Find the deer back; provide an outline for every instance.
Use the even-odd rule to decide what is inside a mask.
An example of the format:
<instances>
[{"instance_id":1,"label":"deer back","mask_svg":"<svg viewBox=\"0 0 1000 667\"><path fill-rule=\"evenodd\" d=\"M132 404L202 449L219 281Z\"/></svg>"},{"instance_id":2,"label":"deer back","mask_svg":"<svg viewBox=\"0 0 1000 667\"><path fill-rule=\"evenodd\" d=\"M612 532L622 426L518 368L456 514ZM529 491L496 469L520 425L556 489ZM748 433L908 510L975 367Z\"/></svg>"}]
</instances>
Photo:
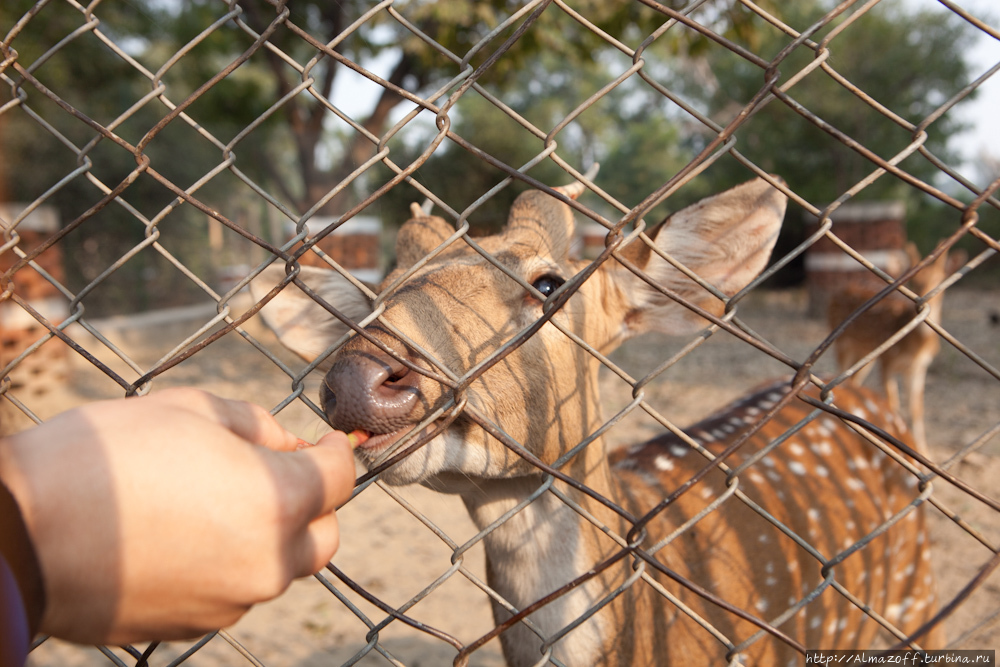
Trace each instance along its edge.
<instances>
[{"instance_id":1,"label":"deer back","mask_svg":"<svg viewBox=\"0 0 1000 667\"><path fill-rule=\"evenodd\" d=\"M794 398L719 466L710 463L788 394L789 382L783 380L766 384L683 431L691 440L670 433L611 453L611 460L635 514L643 517L710 464L712 472L647 522L646 553L654 555L663 568L650 567L653 576L693 614L671 608L669 646L659 648L681 665L705 655L724 660L727 647L709 640L696 615L737 643L760 633L758 627L666 575L667 570L762 620L791 616L777 628L807 648L872 647L879 633L883 642L888 635L855 602L862 601L904 635L918 630L935 612L935 587L917 478L882 449L840 419ZM907 426L873 392L848 384L835 390L835 404L842 410L879 426L895 437L908 442ZM765 635L742 651L749 664L798 664L802 657L787 643ZM937 628L919 641L925 646L942 647L943 637ZM818 391L811 389L804 394L818 400Z\"/></svg>"}]
</instances>

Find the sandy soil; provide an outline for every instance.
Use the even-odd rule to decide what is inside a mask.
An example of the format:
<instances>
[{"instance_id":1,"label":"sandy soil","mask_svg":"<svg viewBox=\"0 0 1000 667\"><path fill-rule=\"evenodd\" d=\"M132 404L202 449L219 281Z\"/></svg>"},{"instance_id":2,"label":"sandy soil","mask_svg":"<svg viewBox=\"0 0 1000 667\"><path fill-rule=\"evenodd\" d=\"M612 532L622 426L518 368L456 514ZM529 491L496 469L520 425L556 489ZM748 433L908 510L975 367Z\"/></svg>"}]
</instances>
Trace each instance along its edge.
<instances>
[{"instance_id":1,"label":"sandy soil","mask_svg":"<svg viewBox=\"0 0 1000 667\"><path fill-rule=\"evenodd\" d=\"M482 548L474 544L452 563L453 554L477 533L457 499L418 488L384 489L374 484L358 494L340 513L344 538L334 562L353 582L394 607L416 601L407 614L468 644L489 631L493 624L486 595L476 584L484 578ZM450 665L456 651L450 644L395 620L378 630L376 650L365 638L370 629L388 617L327 572L324 579L300 580L283 596L254 610L226 633L212 638L184 664L211 665L249 664L242 655L249 652L260 663L277 667L350 664L358 656L362 665L403 664L412 667ZM715 337L657 378L647 389L648 400L670 419L683 426L760 382L787 370L781 364L727 335ZM933 457L943 462L1000 421L1000 381L947 344L931 369L927 393L927 422ZM291 390L292 380L247 341L232 334L157 378L154 386L196 385L224 396L247 399L271 408L280 404ZM796 291L755 296L740 311L746 324L794 359L803 360L827 333L822 323L807 318L804 296ZM941 511L931 511L932 538L941 597L953 599L991 556L991 552ZM952 291L945 304L944 323L954 336L995 367L1000 366L1000 331L990 324L987 304L998 304L997 292ZM1000 648L1000 574L994 573L948 619L948 635L959 648ZM134 319L99 322L101 329L143 368L149 367L197 328L191 321L146 323ZM43 418L90 399L122 395L119 387L77 357L63 386L32 397L28 404ZM976 451L953 463L951 471L990 497L1000 498L1000 438L994 437ZM1000 514L941 482L934 497L992 544L1000 544ZM651 338L635 341L613 358L634 377L640 377L679 348L679 341ZM31 654L31 667L109 664L100 650L48 641ZM323 428L319 419L297 401L279 413L279 420L302 437L313 438ZM610 432L612 443L640 440L662 430L647 414L628 418ZM616 376L608 372L602 381L608 410L625 405L631 390ZM302 364L281 349L268 332L252 326L251 333L281 361L297 371ZM196 645L182 642L157 647L149 664L166 665ZM470 664L488 667L504 664L496 640L474 653ZM138 375L104 351L98 355L131 381ZM78 330L74 335L95 354L101 346ZM305 395L316 396L316 378L306 381ZM134 663L121 649L113 650L114 659ZM831 365L824 357L817 370L830 371Z\"/></svg>"}]
</instances>

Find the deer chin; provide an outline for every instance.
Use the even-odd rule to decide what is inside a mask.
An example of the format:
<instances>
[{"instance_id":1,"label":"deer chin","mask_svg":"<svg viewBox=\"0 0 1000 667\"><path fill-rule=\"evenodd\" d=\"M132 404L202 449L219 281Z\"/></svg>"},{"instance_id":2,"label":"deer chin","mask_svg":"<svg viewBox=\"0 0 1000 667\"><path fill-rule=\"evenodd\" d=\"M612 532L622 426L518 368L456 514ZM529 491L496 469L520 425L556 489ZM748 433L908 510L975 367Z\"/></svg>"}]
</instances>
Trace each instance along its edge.
<instances>
[{"instance_id":1,"label":"deer chin","mask_svg":"<svg viewBox=\"0 0 1000 667\"><path fill-rule=\"evenodd\" d=\"M452 425L380 473L380 479L390 485L425 484L434 485L435 478L443 474L456 473L463 477L477 478L502 476L495 457L487 455L481 447L469 447L468 430ZM404 428L387 434L374 434L355 449L355 457L369 470L375 469L411 446L435 428L433 424L412 435L412 428Z\"/></svg>"},{"instance_id":2,"label":"deer chin","mask_svg":"<svg viewBox=\"0 0 1000 667\"><path fill-rule=\"evenodd\" d=\"M445 452L446 447L444 434L439 434L416 449L380 473L380 479L391 485L402 485L420 483L447 468ZM431 425L415 433L411 427L405 427L389 433L373 434L355 449L355 456L367 469L371 470L379 467L415 444L435 427Z\"/></svg>"}]
</instances>

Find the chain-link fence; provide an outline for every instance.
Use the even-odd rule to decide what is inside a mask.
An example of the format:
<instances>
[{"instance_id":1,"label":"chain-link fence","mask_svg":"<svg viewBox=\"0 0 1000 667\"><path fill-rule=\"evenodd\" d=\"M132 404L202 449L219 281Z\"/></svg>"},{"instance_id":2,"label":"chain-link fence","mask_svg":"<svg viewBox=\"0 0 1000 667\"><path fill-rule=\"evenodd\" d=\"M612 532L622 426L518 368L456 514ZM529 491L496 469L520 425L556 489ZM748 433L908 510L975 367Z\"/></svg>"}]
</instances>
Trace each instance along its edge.
<instances>
[{"instance_id":1,"label":"chain-link fence","mask_svg":"<svg viewBox=\"0 0 1000 667\"><path fill-rule=\"evenodd\" d=\"M188 384L266 406L291 430L311 441L326 429L317 367L356 335L386 344L356 329L309 364L286 351L262 321L259 306L277 294L246 289L270 264L290 271L284 291L299 291L301 266L335 270L374 305L367 318L436 362L411 369L441 382L451 394L424 422L467 431L474 422L518 465L537 465L536 486L519 505L486 522L466 511L495 479L399 486L381 463L398 452L417 457L432 435L414 434L360 475L355 495L339 513L344 538L333 564L229 628L196 641L87 649L40 638L30 664L503 664L501 634L512 664L581 664L559 646L602 646L610 664L631 664L620 638L655 644L675 622L723 663L777 644L804 662L806 627L833 597L871 616L873 647L905 643L908 631L890 617L925 604L952 648L995 649L1000 642L998 446L1000 387L996 274L998 173L988 150L971 166L951 150L962 108L995 81L999 63L973 63L966 44L1000 40L997 19L953 3L698 1L686 5L654 2L315 3L275 2L124 3L12 2L0 11L0 136L2 416L6 433L92 400ZM771 266L704 331L687 337L640 337L612 354L554 317L602 268L631 266L663 213L757 175L768 179L790 198ZM853 509L859 464L817 446L817 460L776 474L769 453L817 443L824 428L847 429L851 416L814 398L801 424L770 418L782 392L741 409L738 422L683 428L773 376L798 391L812 384L835 406L866 362L881 353L896 360L920 401L902 403L921 446L909 451L871 411L862 419L892 473L909 479L904 501L831 552L784 515L763 510L733 479L757 480L778 499L794 478L804 494L791 503L804 520L839 502ZM494 422L476 386L548 321L601 369L598 384L577 389L600 398L606 416L549 460ZM471 252L505 277L507 290L548 303L463 367L439 365L442 352L383 313L424 271L455 252ZM574 182L587 186L574 207L578 232L572 251L586 268L545 285L517 271L483 238L520 190ZM572 550L576 568L545 593L515 604L501 584L490 539L542 506L566 510L605 547ZM693 448L713 459L708 441L737 442L735 452L678 482L645 517L593 487L576 464L604 446L621 453L652 437L676 455L646 458L646 477L669 471ZM938 602L901 595L881 610L842 579L851 566L891 536L923 541L906 527L919 512L926 514ZM729 598L717 571L702 582L676 560L719 511L737 504L751 510L753 535L778 525L782 546L757 545L732 573L759 582L747 597ZM423 258L409 258L382 288L372 287L398 260L388 248L412 201L430 205L449 225ZM798 568L797 549L823 569L821 578L781 601L767 598L774 572ZM570 534L520 527L521 551L557 564L552 546ZM917 550L891 551L860 579L914 573ZM618 566L630 575L582 605L577 594ZM746 425L768 435L764 453L739 459ZM691 592L714 610L693 624L677 616ZM670 512L697 494L705 506L686 522ZM675 521L661 542L644 542L649 521ZM713 470L729 481L716 488L696 483ZM836 364L835 347L846 339L858 344ZM619 605L654 595L656 609ZM517 641L531 646L531 660L515 659ZM748 407L771 420L749 419Z\"/></svg>"}]
</instances>

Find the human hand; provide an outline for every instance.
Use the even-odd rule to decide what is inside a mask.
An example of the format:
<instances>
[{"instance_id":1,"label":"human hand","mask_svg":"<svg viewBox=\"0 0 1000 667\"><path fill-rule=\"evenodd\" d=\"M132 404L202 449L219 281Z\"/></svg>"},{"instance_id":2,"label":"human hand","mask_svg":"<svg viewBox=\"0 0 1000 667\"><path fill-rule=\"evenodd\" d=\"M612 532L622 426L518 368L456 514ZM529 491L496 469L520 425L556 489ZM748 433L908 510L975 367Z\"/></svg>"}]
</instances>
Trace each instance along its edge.
<instances>
[{"instance_id":1,"label":"human hand","mask_svg":"<svg viewBox=\"0 0 1000 667\"><path fill-rule=\"evenodd\" d=\"M355 469L347 437L338 431L323 437L316 446L299 449L297 438L283 429L264 408L191 389L170 389L144 397L92 403L0 442L0 477L19 503L42 569L47 601L40 628L46 633L76 642L122 644L144 640L192 637L232 624L254 604L276 597L295 579L321 570L340 543L335 510L351 496Z\"/></svg>"}]
</instances>

